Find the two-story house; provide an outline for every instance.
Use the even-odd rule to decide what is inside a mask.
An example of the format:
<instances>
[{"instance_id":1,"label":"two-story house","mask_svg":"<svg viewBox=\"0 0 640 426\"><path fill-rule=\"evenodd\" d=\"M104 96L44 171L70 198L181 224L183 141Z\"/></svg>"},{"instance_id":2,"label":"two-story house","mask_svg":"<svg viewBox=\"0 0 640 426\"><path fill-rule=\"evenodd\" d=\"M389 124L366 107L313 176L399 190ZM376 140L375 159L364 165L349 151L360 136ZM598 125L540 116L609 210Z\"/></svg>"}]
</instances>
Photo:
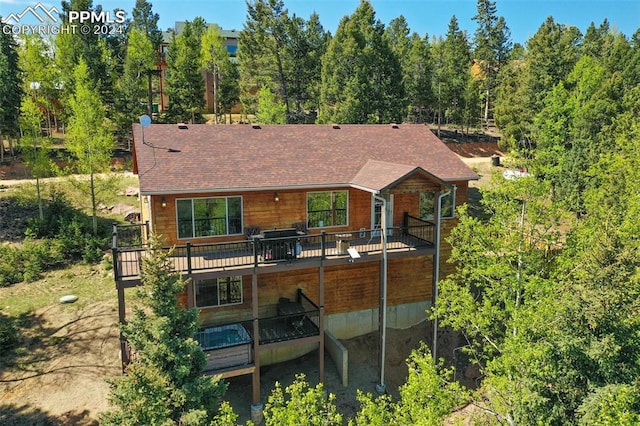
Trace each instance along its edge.
<instances>
[{"instance_id":1,"label":"two-story house","mask_svg":"<svg viewBox=\"0 0 640 426\"><path fill-rule=\"evenodd\" d=\"M424 320L433 297L436 270L442 275L452 266L446 263L450 250L444 240L455 223L455 206L467 201L468 181L479 178L424 125L238 125L228 126L153 124L145 127L134 125L134 169L139 177L142 215L146 230L162 237L166 247L176 246L171 258L176 270L190 278L179 303L199 309L203 330L197 337L209 357L208 370L225 375L253 374L253 400L259 402L260 366L293 358L319 348L320 375L322 380L326 339L344 339L379 330L382 324L403 329ZM142 247L126 245L124 229L117 229L114 246L114 268L120 303L120 321L125 321L125 289L138 284Z\"/></svg>"}]
</instances>

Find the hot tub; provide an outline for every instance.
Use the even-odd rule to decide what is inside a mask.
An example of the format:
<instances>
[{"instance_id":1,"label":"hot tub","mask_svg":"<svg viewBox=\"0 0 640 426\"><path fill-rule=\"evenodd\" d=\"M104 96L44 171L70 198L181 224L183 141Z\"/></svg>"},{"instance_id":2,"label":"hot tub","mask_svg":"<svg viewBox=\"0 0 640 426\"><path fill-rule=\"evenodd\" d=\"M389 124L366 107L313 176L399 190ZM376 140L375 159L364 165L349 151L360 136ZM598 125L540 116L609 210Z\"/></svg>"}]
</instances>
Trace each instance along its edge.
<instances>
[{"instance_id":1,"label":"hot tub","mask_svg":"<svg viewBox=\"0 0 640 426\"><path fill-rule=\"evenodd\" d=\"M207 357L207 364L204 371L218 370L232 367L246 365L252 363L252 340L249 334L241 324L231 324L222 326L208 327L195 334L195 339L199 342Z\"/></svg>"}]
</instances>

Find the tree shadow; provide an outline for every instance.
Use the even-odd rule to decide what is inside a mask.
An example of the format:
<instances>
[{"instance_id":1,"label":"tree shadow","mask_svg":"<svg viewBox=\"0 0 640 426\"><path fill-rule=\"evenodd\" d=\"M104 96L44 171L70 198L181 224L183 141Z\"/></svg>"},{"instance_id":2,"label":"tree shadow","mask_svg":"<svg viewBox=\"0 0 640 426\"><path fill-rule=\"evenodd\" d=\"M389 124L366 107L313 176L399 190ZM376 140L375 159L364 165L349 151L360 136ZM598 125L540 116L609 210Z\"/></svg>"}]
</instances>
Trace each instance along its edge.
<instances>
[{"instance_id":1,"label":"tree shadow","mask_svg":"<svg viewBox=\"0 0 640 426\"><path fill-rule=\"evenodd\" d=\"M0 405L0 424L7 426L50 426L65 425L92 426L100 424L95 420L90 418L90 414L87 410L81 411L71 411L59 416L51 415L38 409L26 404L22 405L8 404L10 405Z\"/></svg>"},{"instance_id":2,"label":"tree shadow","mask_svg":"<svg viewBox=\"0 0 640 426\"><path fill-rule=\"evenodd\" d=\"M105 341L109 338L117 339L118 331L115 321L102 321L98 318L115 315L110 311L100 313L93 312L93 308L89 308L78 312L76 317L61 324L53 324L46 319L48 310L38 313L31 313L23 314L15 320L19 335L17 344L9 350L5 351L0 358L0 369L5 372L13 372L10 376L6 374L0 379L0 383L20 382L40 376L72 369L84 369L88 371L105 368L105 365L84 363L79 365L56 363L54 367L49 364L59 359L62 353L67 357L92 351L101 351ZM92 344L97 339L103 340L101 345ZM94 355L100 356L98 352Z\"/></svg>"}]
</instances>

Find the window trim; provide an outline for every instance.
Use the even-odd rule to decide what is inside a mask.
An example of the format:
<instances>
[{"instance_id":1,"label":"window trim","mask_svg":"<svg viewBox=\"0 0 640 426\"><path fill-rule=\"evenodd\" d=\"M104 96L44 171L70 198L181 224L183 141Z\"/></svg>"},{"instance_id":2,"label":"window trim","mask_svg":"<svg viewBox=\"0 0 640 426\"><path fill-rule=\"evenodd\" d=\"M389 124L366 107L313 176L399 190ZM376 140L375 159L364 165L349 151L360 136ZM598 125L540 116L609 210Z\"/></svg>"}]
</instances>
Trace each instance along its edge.
<instances>
[{"instance_id":1,"label":"window trim","mask_svg":"<svg viewBox=\"0 0 640 426\"><path fill-rule=\"evenodd\" d=\"M193 306L199 309L219 308L231 306L241 305L244 303L243 278L240 274L239 276L231 276L202 280L194 280L193 299ZM215 279L215 288L216 286L218 304L213 305L209 305L199 306L197 303L197 286L202 282L210 281ZM231 303L220 304L220 280L226 280L228 284L238 282L240 290L240 301Z\"/></svg>"},{"instance_id":2,"label":"window trim","mask_svg":"<svg viewBox=\"0 0 640 426\"><path fill-rule=\"evenodd\" d=\"M192 197L188 198L176 198L175 203L176 235L178 240L200 239L209 238L215 238L233 236L243 235L244 223L244 200L242 195L231 195L229 196ZM194 200L223 199L223 197L226 201L226 221L227 231L229 228L229 207L228 198L240 198L240 229L238 233L228 233L217 235L195 236L195 223ZM180 234L180 224L178 206L179 201L183 201L187 200L191 202L191 236L181 237Z\"/></svg>"},{"instance_id":3,"label":"window trim","mask_svg":"<svg viewBox=\"0 0 640 426\"><path fill-rule=\"evenodd\" d=\"M306 192L305 209L308 229L325 229L332 228L349 227L349 205L350 191L347 189L340 189L338 190L312 191ZM309 196L312 194L330 193L330 194L342 192L346 193L345 224L335 225L329 225L319 226L315 227L310 225L309 214Z\"/></svg>"}]
</instances>

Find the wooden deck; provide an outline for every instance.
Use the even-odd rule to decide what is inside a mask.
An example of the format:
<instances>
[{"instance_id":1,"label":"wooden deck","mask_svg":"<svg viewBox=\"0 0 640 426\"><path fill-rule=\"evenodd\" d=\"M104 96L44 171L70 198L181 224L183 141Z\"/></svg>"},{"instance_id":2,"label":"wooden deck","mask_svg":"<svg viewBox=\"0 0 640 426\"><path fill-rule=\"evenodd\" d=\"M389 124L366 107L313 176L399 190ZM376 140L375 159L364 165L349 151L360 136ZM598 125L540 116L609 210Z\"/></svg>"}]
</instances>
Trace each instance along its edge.
<instances>
[{"instance_id":1,"label":"wooden deck","mask_svg":"<svg viewBox=\"0 0 640 426\"><path fill-rule=\"evenodd\" d=\"M259 272L274 272L285 267L290 270L318 266L321 260L326 264L345 262L352 260L346 247L355 248L360 256L358 262L379 260L383 252L379 230L360 230L333 234L304 235L295 238L264 240L260 241L248 240L237 242L183 246L174 248L170 260L174 271L189 274L206 274L212 276L223 276L232 273L240 274L244 271L249 272L256 266ZM418 255L435 252L435 248L432 242L433 229L423 226L415 229L391 228L387 237L387 252L390 257ZM116 281L126 286L139 284L139 277L142 260L146 253L145 248L117 248L113 250ZM279 256L271 256L264 250L265 244L278 244Z\"/></svg>"},{"instance_id":2,"label":"wooden deck","mask_svg":"<svg viewBox=\"0 0 640 426\"><path fill-rule=\"evenodd\" d=\"M299 290L296 301L280 303L275 309L279 315L258 319L258 339L254 336L253 321L244 321L239 323L219 325L205 328L201 332L197 333L198 341L206 341L207 334L213 334L217 331L241 330L242 341L234 342L228 345L221 344L219 348L204 347L207 358L206 374L225 374L229 377L239 375L252 373L255 366L253 358L253 348L257 340L260 349L266 349L278 346L304 344L308 342L320 342L319 314L321 310ZM283 309L286 305L290 309Z\"/></svg>"}]
</instances>

